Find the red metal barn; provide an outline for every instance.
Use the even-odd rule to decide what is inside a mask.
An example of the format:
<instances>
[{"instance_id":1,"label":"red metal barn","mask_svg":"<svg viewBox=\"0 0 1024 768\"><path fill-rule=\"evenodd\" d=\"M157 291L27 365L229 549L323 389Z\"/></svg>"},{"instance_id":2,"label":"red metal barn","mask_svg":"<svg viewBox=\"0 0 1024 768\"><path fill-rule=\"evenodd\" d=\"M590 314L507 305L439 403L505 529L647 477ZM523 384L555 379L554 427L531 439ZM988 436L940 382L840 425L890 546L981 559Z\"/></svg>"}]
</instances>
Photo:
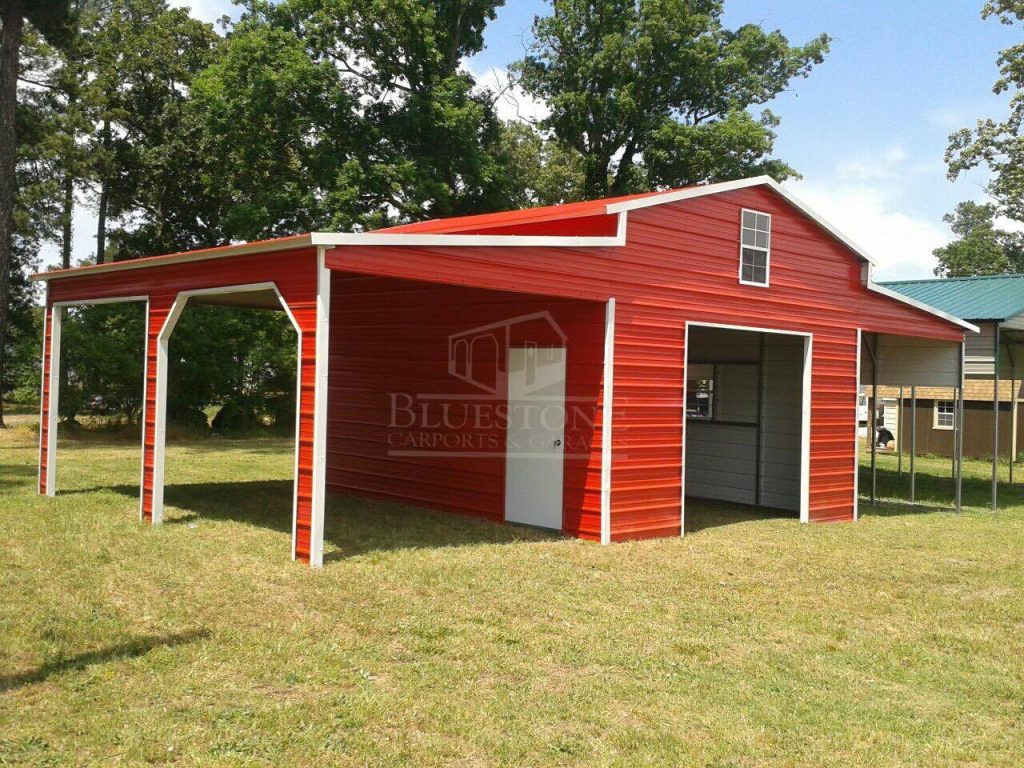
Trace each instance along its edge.
<instances>
[{"instance_id":1,"label":"red metal barn","mask_svg":"<svg viewBox=\"0 0 1024 768\"><path fill-rule=\"evenodd\" d=\"M318 566L321 562L326 494L336 492L391 499L494 520L532 524L603 542L682 534L687 495L790 510L805 523L857 518L856 441L857 399L865 348L885 382L959 385L964 334L974 326L874 285L869 257L769 178L759 178L646 195L421 223L365 234L314 234L39 274L47 286L39 492L55 493L57 391L61 308L104 300L146 302L147 328L141 517L156 524L162 519L167 345L176 321L188 300L285 309L299 334L299 359L293 556Z\"/></svg>"}]
</instances>

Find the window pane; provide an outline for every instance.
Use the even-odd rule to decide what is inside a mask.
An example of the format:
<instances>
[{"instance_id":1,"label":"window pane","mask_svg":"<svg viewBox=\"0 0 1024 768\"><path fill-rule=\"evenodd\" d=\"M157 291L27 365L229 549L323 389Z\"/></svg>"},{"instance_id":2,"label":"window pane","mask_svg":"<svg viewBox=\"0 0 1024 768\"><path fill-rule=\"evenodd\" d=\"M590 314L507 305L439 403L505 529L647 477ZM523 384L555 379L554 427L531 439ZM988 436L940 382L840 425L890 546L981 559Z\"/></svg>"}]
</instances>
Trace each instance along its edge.
<instances>
[{"instance_id":1,"label":"window pane","mask_svg":"<svg viewBox=\"0 0 1024 768\"><path fill-rule=\"evenodd\" d=\"M769 232L769 217L764 214L757 214L757 229L765 232Z\"/></svg>"},{"instance_id":2,"label":"window pane","mask_svg":"<svg viewBox=\"0 0 1024 768\"><path fill-rule=\"evenodd\" d=\"M752 246L756 244L756 240L757 234L754 230L750 229L744 228L742 232L742 244Z\"/></svg>"},{"instance_id":3,"label":"window pane","mask_svg":"<svg viewBox=\"0 0 1024 768\"><path fill-rule=\"evenodd\" d=\"M744 263L742 267L741 277L743 281L748 282L753 282L753 271L754 267L748 263Z\"/></svg>"},{"instance_id":4,"label":"window pane","mask_svg":"<svg viewBox=\"0 0 1024 768\"><path fill-rule=\"evenodd\" d=\"M756 228L756 223L757 217L755 213L747 211L743 211L743 226L749 228Z\"/></svg>"},{"instance_id":5,"label":"window pane","mask_svg":"<svg viewBox=\"0 0 1024 768\"><path fill-rule=\"evenodd\" d=\"M752 282L764 284L767 280L766 268L762 266L755 266L752 270L753 277Z\"/></svg>"},{"instance_id":6,"label":"window pane","mask_svg":"<svg viewBox=\"0 0 1024 768\"><path fill-rule=\"evenodd\" d=\"M754 244L758 247L763 248L768 248L768 233L764 232L757 232Z\"/></svg>"}]
</instances>

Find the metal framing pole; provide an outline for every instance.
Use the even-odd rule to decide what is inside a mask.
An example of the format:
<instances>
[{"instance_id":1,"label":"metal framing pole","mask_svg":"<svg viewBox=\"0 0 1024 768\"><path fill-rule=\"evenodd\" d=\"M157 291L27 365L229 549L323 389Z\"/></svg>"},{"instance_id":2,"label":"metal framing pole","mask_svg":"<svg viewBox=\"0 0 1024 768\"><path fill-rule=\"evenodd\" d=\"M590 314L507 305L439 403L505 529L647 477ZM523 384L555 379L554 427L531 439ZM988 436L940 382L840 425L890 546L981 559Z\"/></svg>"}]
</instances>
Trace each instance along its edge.
<instances>
[{"instance_id":1,"label":"metal framing pole","mask_svg":"<svg viewBox=\"0 0 1024 768\"><path fill-rule=\"evenodd\" d=\"M900 385L898 397L897 422L896 448L898 455L898 478L902 479L903 463L902 459L903 447L903 394L904 388Z\"/></svg>"},{"instance_id":2,"label":"metal framing pole","mask_svg":"<svg viewBox=\"0 0 1024 768\"><path fill-rule=\"evenodd\" d=\"M1000 326L996 323L994 338L993 387L993 439L992 462L991 497L991 507L994 512L998 510L998 476L999 444L999 401L1000 341Z\"/></svg>"},{"instance_id":3,"label":"metal framing pole","mask_svg":"<svg viewBox=\"0 0 1024 768\"><path fill-rule=\"evenodd\" d=\"M955 492L955 508L957 513L961 512L962 502L962 443L963 421L963 394L965 359L965 342L961 341L961 347L959 373L959 384L955 406L954 427L955 425L954 440Z\"/></svg>"},{"instance_id":4,"label":"metal framing pole","mask_svg":"<svg viewBox=\"0 0 1024 768\"><path fill-rule=\"evenodd\" d=\"M872 359L872 407L870 432L871 448L871 492L870 505L875 506L877 499L877 437L876 433L877 427L878 399L878 334L874 333L874 351L868 344Z\"/></svg>"},{"instance_id":5,"label":"metal framing pole","mask_svg":"<svg viewBox=\"0 0 1024 768\"><path fill-rule=\"evenodd\" d=\"M916 492L915 483L916 478L915 473L916 433L916 386L911 386L911 426L909 467L910 479L910 502L914 503L916 499L915 496Z\"/></svg>"}]
</instances>

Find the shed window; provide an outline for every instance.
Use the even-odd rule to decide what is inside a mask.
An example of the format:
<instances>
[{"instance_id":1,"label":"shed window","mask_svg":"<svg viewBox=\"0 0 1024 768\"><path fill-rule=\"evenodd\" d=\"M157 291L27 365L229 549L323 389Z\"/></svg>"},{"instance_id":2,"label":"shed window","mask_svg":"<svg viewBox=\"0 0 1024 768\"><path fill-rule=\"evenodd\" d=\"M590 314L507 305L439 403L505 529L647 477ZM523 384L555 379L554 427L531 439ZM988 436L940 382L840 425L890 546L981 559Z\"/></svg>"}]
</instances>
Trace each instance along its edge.
<instances>
[{"instance_id":1,"label":"shed window","mask_svg":"<svg viewBox=\"0 0 1024 768\"><path fill-rule=\"evenodd\" d=\"M955 406L953 401L936 401L934 415L934 428L950 430L954 428L955 420Z\"/></svg>"},{"instance_id":2,"label":"shed window","mask_svg":"<svg viewBox=\"0 0 1024 768\"><path fill-rule=\"evenodd\" d=\"M770 243L771 233L771 214L743 209L741 213L741 232L739 281L743 284L765 286L769 284Z\"/></svg>"}]
</instances>

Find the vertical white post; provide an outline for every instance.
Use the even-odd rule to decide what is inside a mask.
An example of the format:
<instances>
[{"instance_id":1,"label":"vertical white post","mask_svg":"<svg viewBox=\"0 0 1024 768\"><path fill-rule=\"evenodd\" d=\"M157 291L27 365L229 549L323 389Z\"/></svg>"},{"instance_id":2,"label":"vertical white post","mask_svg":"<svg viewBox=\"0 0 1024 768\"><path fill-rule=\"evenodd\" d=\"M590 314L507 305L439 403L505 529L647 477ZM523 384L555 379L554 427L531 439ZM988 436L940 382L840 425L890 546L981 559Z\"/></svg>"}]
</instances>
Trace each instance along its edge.
<instances>
[{"instance_id":1,"label":"vertical white post","mask_svg":"<svg viewBox=\"0 0 1024 768\"><path fill-rule=\"evenodd\" d=\"M58 304L53 304L50 311L51 335L49 377L49 391L47 411L46 478L45 496L55 497L57 469L57 446L59 411L59 392L61 361L61 332L64 307Z\"/></svg>"},{"instance_id":2,"label":"vertical white post","mask_svg":"<svg viewBox=\"0 0 1024 768\"><path fill-rule=\"evenodd\" d=\"M802 386L801 450L800 520L804 523L810 523L810 456L812 396L813 340L813 336L806 336L804 347L804 364Z\"/></svg>"},{"instance_id":3,"label":"vertical white post","mask_svg":"<svg viewBox=\"0 0 1024 768\"><path fill-rule=\"evenodd\" d=\"M609 298L606 305L603 376L602 431L601 485L600 505L601 503L600 538L601 544L606 545L611 543L611 495L612 445L613 433L612 429L614 394L614 347L615 325L615 298Z\"/></svg>"},{"instance_id":4,"label":"vertical white post","mask_svg":"<svg viewBox=\"0 0 1024 768\"><path fill-rule=\"evenodd\" d=\"M317 251L317 284L315 350L315 374L314 395L312 500L310 543L310 566L321 567L323 562L323 546L326 493L326 453L328 408L330 305L331 297L331 272L325 265L325 248L319 247Z\"/></svg>"},{"instance_id":5,"label":"vertical white post","mask_svg":"<svg viewBox=\"0 0 1024 768\"><path fill-rule=\"evenodd\" d=\"M156 525L162 523L164 491L166 433L166 410L168 367L168 337L171 329L166 328L168 324L174 325L170 315L158 340L156 368L156 394L154 414L154 434L152 494L152 507L151 524Z\"/></svg>"},{"instance_id":6,"label":"vertical white post","mask_svg":"<svg viewBox=\"0 0 1024 768\"><path fill-rule=\"evenodd\" d=\"M860 451L859 432L859 411L861 380L861 363L862 331L858 327L856 338L857 347L856 358L855 416L854 421L854 463L853 470L854 474L853 507L853 516L855 521L859 520L859 455Z\"/></svg>"},{"instance_id":7,"label":"vertical white post","mask_svg":"<svg viewBox=\"0 0 1024 768\"><path fill-rule=\"evenodd\" d=\"M916 478L915 467L916 445L916 413L917 409L916 386L911 386L911 432L910 455L910 503L916 502Z\"/></svg>"}]
</instances>

